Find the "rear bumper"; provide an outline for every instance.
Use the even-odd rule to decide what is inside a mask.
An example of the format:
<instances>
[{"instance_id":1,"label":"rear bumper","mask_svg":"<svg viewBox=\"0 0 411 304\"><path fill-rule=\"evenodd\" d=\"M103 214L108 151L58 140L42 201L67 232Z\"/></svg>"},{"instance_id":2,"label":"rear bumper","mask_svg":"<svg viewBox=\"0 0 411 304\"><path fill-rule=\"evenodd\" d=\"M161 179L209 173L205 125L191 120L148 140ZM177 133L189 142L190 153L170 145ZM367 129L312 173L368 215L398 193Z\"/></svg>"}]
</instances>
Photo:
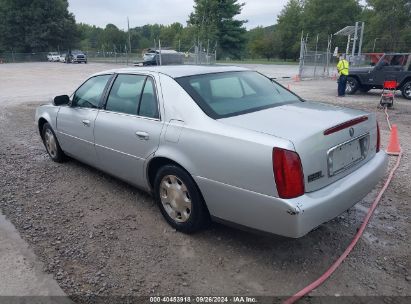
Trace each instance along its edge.
<instances>
[{"instance_id":1,"label":"rear bumper","mask_svg":"<svg viewBox=\"0 0 411 304\"><path fill-rule=\"evenodd\" d=\"M385 175L388 159L385 152L380 152L376 156L353 173L322 189L294 199L285 200L257 193L223 184L199 177L195 178L203 194L211 215L220 219L255 229L288 237L298 238L303 236L318 226L336 217L354 205L367 195Z\"/></svg>"},{"instance_id":2,"label":"rear bumper","mask_svg":"<svg viewBox=\"0 0 411 304\"><path fill-rule=\"evenodd\" d=\"M388 160L387 156L385 152L379 152L373 159L351 174L331 185L315 192L305 194L303 197L291 200L290 202L301 207L300 213L296 217L294 221L294 229L291 237L299 237L304 235L321 224L330 220L336 217L354 205L367 195L377 184L384 176L386 171Z\"/></svg>"}]
</instances>

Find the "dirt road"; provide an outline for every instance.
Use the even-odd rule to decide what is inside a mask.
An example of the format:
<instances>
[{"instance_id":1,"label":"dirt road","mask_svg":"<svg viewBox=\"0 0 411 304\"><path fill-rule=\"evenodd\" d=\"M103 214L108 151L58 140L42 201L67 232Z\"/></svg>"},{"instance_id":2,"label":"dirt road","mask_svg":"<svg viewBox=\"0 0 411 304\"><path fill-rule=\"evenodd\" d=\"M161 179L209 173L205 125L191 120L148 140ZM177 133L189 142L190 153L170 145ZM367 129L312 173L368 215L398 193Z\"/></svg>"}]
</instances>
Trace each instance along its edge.
<instances>
[{"instance_id":1,"label":"dirt road","mask_svg":"<svg viewBox=\"0 0 411 304\"><path fill-rule=\"evenodd\" d=\"M342 253L359 226L371 201L376 195L376 190L339 218L325 224L301 239L293 239L249 233L215 224L208 230L189 236L174 231L164 221L157 207L149 195L94 169L73 160L59 165L50 161L41 142L33 121L35 108L46 100L46 95L72 89L90 72L107 68L101 65L70 66L68 72L59 67L45 68L46 63L33 66L8 67L7 90L0 91L0 208L45 265L45 270L53 275L62 289L76 300L83 302L96 295L108 296L169 295L227 295L278 296L290 295L315 279ZM411 296L410 249L409 235L410 231L411 174L409 152L411 148L411 102L400 98L391 112L393 122L398 124L401 135L401 142L406 152L400 169L359 244L339 270L323 285L313 292L312 296L336 295L347 296ZM335 81L326 80L284 83L305 98L377 112L378 119L382 128L383 144L387 144L388 132L382 111L377 110L378 92L339 99L335 98Z\"/></svg>"}]
</instances>

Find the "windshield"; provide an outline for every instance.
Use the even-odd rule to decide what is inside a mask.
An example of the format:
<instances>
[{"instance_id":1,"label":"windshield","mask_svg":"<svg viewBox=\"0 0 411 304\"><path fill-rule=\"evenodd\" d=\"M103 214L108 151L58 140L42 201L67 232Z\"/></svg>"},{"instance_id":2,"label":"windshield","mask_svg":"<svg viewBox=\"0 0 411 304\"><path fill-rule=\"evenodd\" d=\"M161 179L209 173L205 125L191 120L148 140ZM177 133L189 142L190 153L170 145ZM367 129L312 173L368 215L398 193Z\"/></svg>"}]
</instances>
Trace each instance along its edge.
<instances>
[{"instance_id":1,"label":"windshield","mask_svg":"<svg viewBox=\"0 0 411 304\"><path fill-rule=\"evenodd\" d=\"M250 71L239 72L229 72L199 75L177 78L176 81L183 87L206 114L215 119L239 115L291 103L302 102L300 98L268 78L256 72Z\"/></svg>"}]
</instances>

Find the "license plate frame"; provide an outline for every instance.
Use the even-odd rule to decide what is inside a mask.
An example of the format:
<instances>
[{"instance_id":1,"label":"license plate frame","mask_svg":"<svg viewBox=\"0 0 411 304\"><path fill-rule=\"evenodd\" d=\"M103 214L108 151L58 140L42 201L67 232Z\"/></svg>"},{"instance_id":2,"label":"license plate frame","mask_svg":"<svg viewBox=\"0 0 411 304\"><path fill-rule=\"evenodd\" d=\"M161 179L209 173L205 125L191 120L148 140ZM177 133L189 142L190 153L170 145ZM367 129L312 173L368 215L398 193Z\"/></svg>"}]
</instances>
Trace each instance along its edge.
<instances>
[{"instance_id":1,"label":"license plate frame","mask_svg":"<svg viewBox=\"0 0 411 304\"><path fill-rule=\"evenodd\" d=\"M338 145L332 148L327 152L328 164L328 174L330 178L341 173L351 168L356 165L362 161L367 157L369 149L370 141L370 137L369 133L360 136Z\"/></svg>"}]
</instances>

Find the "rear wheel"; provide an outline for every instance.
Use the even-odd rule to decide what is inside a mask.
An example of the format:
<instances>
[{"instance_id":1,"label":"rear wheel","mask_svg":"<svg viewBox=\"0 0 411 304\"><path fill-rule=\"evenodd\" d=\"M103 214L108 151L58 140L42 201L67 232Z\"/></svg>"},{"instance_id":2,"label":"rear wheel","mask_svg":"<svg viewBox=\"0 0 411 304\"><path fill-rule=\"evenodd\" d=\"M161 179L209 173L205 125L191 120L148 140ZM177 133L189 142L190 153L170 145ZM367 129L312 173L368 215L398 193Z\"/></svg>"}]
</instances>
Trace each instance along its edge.
<instances>
[{"instance_id":1,"label":"rear wheel","mask_svg":"<svg viewBox=\"0 0 411 304\"><path fill-rule=\"evenodd\" d=\"M50 157L53 161L60 163L64 161L65 159L65 155L60 146L54 132L51 127L48 123L45 123L43 127L42 134L42 136L43 142Z\"/></svg>"},{"instance_id":2,"label":"rear wheel","mask_svg":"<svg viewBox=\"0 0 411 304\"><path fill-rule=\"evenodd\" d=\"M403 97L409 100L411 100L411 81L406 82L403 86L401 92L402 90L402 93Z\"/></svg>"},{"instance_id":3,"label":"rear wheel","mask_svg":"<svg viewBox=\"0 0 411 304\"><path fill-rule=\"evenodd\" d=\"M190 175L180 167L173 165L166 165L159 170L154 181L154 193L155 199L159 206L162 214L168 223L177 230L186 233L192 233L197 231L204 227L209 221L209 214L201 195L194 181Z\"/></svg>"},{"instance_id":4,"label":"rear wheel","mask_svg":"<svg viewBox=\"0 0 411 304\"><path fill-rule=\"evenodd\" d=\"M356 93L360 86L358 80L356 78L352 77L347 77L347 81L346 94L347 94L351 95Z\"/></svg>"}]
</instances>

